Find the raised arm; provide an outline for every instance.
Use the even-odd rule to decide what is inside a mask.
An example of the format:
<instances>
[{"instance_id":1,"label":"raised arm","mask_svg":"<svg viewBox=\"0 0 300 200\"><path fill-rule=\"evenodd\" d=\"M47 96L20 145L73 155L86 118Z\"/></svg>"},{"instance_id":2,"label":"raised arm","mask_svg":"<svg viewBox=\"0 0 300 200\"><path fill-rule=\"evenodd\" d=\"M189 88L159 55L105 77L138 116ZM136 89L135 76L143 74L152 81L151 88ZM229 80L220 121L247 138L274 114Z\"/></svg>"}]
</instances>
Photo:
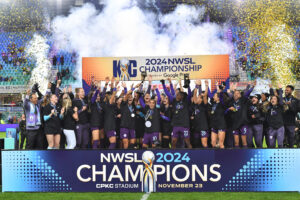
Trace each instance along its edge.
<instances>
[{"instance_id":1,"label":"raised arm","mask_svg":"<svg viewBox=\"0 0 300 200\"><path fill-rule=\"evenodd\" d=\"M175 91L172 83L171 78L168 78L169 83L170 87L170 90L173 97L175 96Z\"/></svg>"},{"instance_id":2,"label":"raised arm","mask_svg":"<svg viewBox=\"0 0 300 200\"><path fill-rule=\"evenodd\" d=\"M95 102L100 91L99 90L98 88L94 93L91 99L91 103L95 103Z\"/></svg>"},{"instance_id":3,"label":"raised arm","mask_svg":"<svg viewBox=\"0 0 300 200\"><path fill-rule=\"evenodd\" d=\"M171 96L171 94L167 89L163 81L162 84L165 94L168 96L169 100L169 102L172 103L173 102L173 98L174 98L172 94Z\"/></svg>"},{"instance_id":4,"label":"raised arm","mask_svg":"<svg viewBox=\"0 0 300 200\"><path fill-rule=\"evenodd\" d=\"M151 90L152 79L152 75L149 75L148 80L149 84L148 85L147 92L145 93L150 94Z\"/></svg>"},{"instance_id":5,"label":"raised arm","mask_svg":"<svg viewBox=\"0 0 300 200\"><path fill-rule=\"evenodd\" d=\"M206 104L208 103L208 97L207 99L208 93L208 83L209 82L205 81L205 90L203 98L203 103ZM201 87L200 85L199 92L201 91Z\"/></svg>"},{"instance_id":6,"label":"raised arm","mask_svg":"<svg viewBox=\"0 0 300 200\"><path fill-rule=\"evenodd\" d=\"M283 92L282 87L280 84L278 91L279 103L278 101L279 105L283 105Z\"/></svg>"},{"instance_id":7,"label":"raised arm","mask_svg":"<svg viewBox=\"0 0 300 200\"><path fill-rule=\"evenodd\" d=\"M30 106L29 105L30 99L29 101L30 90L29 88L26 92L26 94L23 102L24 108L25 110L29 110Z\"/></svg>"},{"instance_id":8,"label":"raised arm","mask_svg":"<svg viewBox=\"0 0 300 200\"><path fill-rule=\"evenodd\" d=\"M140 105L143 107L141 108L145 108L145 104L142 94L139 99Z\"/></svg>"},{"instance_id":9,"label":"raised arm","mask_svg":"<svg viewBox=\"0 0 300 200\"><path fill-rule=\"evenodd\" d=\"M116 97L117 90L115 86L115 82L114 78L112 78L111 83L112 88L112 92L113 92L109 102L111 105L114 104L115 100L115 95Z\"/></svg>"},{"instance_id":10,"label":"raised arm","mask_svg":"<svg viewBox=\"0 0 300 200\"><path fill-rule=\"evenodd\" d=\"M155 85L155 89L157 97L157 105L160 105L161 103L161 98L160 93L158 89L158 87L157 89Z\"/></svg>"},{"instance_id":11,"label":"raised arm","mask_svg":"<svg viewBox=\"0 0 300 200\"><path fill-rule=\"evenodd\" d=\"M249 90L248 88L247 90L248 86L247 87L245 91L244 92L244 97L247 98L249 97L253 90L256 85L256 80L253 85L249 87Z\"/></svg>"},{"instance_id":12,"label":"raised arm","mask_svg":"<svg viewBox=\"0 0 300 200\"><path fill-rule=\"evenodd\" d=\"M188 94L187 99L189 103L191 102L192 92L190 86L188 88Z\"/></svg>"}]
</instances>

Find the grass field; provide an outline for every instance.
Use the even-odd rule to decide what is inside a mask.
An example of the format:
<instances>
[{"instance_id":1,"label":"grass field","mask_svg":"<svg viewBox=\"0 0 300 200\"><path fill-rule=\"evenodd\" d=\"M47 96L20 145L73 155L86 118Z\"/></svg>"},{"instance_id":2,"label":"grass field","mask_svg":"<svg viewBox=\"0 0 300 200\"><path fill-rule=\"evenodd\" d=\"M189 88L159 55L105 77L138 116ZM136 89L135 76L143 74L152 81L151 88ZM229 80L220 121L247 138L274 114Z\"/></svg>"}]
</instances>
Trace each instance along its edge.
<instances>
[{"instance_id":1,"label":"grass field","mask_svg":"<svg viewBox=\"0 0 300 200\"><path fill-rule=\"evenodd\" d=\"M194 193L153 193L148 196L147 200L212 200L210 199L219 200L300 200L300 193L294 192L271 192L259 192L255 193L253 192L247 193L245 192L241 193L235 192L237 193L227 192L229 193L219 192L209 193L205 192L201 193L196 192ZM143 193L0 193L0 200L139 200L143 198L146 199Z\"/></svg>"}]
</instances>

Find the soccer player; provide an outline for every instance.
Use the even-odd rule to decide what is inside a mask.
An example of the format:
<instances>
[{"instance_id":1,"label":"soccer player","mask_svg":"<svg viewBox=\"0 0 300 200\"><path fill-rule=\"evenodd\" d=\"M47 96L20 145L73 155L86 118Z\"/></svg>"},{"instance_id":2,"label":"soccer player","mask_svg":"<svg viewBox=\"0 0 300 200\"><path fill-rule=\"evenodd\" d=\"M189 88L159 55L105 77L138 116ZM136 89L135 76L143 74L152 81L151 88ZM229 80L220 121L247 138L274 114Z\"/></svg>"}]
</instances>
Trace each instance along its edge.
<instances>
[{"instance_id":1,"label":"soccer player","mask_svg":"<svg viewBox=\"0 0 300 200\"><path fill-rule=\"evenodd\" d=\"M172 104L172 120L173 130L171 135L172 137L172 148L175 149L176 147L177 142L180 137L185 139L184 140L184 141L188 148L192 148L192 146L190 142L190 130L189 107L191 103L191 90L189 86L188 89L188 95L187 95L183 92L179 92L177 93L175 99L166 89L165 92L169 99Z\"/></svg>"},{"instance_id":2,"label":"soccer player","mask_svg":"<svg viewBox=\"0 0 300 200\"><path fill-rule=\"evenodd\" d=\"M136 141L135 128L136 108L133 100L132 93L134 89L132 87L128 92L127 89L126 84L124 81L123 83L124 92L125 96L121 104L121 114L120 133L120 139L122 140L123 144L123 148L126 149L130 146L132 149L135 145Z\"/></svg>"},{"instance_id":3,"label":"soccer player","mask_svg":"<svg viewBox=\"0 0 300 200\"><path fill-rule=\"evenodd\" d=\"M285 136L287 136L288 147L291 148L295 147L294 146L295 130L296 120L295 120L297 113L298 99L295 98L292 94L294 90L294 87L291 85L287 85L285 91L285 98L283 99L284 105L284 111L285 111L283 115L284 125L285 132Z\"/></svg>"},{"instance_id":4,"label":"soccer player","mask_svg":"<svg viewBox=\"0 0 300 200\"><path fill-rule=\"evenodd\" d=\"M253 147L253 136L255 140L255 144L257 148L262 148L263 134L263 128L264 116L262 110L262 105L259 103L260 97L261 99L260 95L256 94L258 95L252 95L248 106L248 115L249 123L247 139L247 146L249 147Z\"/></svg>"},{"instance_id":5,"label":"soccer player","mask_svg":"<svg viewBox=\"0 0 300 200\"><path fill-rule=\"evenodd\" d=\"M154 149L159 143L159 139L160 123L160 100L161 102L159 90L154 86L156 92L158 97L158 101L157 102L153 99L150 100L149 105L146 105L144 101L143 97L140 97L140 104L143 109L143 113L145 117L145 131L143 141L143 148L148 148L150 144Z\"/></svg>"},{"instance_id":6,"label":"soccer player","mask_svg":"<svg viewBox=\"0 0 300 200\"><path fill-rule=\"evenodd\" d=\"M63 114L62 125L63 123L63 132L66 138L66 140L67 144L66 149L74 149L76 146L76 137L75 133L76 125L76 121L78 121L78 108L72 106L72 101L69 95L64 95L63 98L62 107L63 107L65 111Z\"/></svg>"},{"instance_id":7,"label":"soccer player","mask_svg":"<svg viewBox=\"0 0 300 200\"><path fill-rule=\"evenodd\" d=\"M88 113L87 100L85 96L85 92L83 88L76 88L75 91L75 98L72 103L73 106L77 108L78 117L78 121L76 122L77 146L79 148L87 148L87 144L88 146L90 136L89 133L90 126L89 125L89 118Z\"/></svg>"},{"instance_id":8,"label":"soccer player","mask_svg":"<svg viewBox=\"0 0 300 200\"><path fill-rule=\"evenodd\" d=\"M248 98L250 94L253 90L255 86L255 83L249 90L247 86L247 88L241 96L241 92L237 90L234 91L233 97L230 103L229 104L229 108L226 110L230 112L229 113L232 121L232 129L233 129L232 133L234 136L234 145L235 147L239 147L239 138L241 134L242 143L243 147L247 147L247 143L248 125L248 119L247 112Z\"/></svg>"},{"instance_id":9,"label":"soccer player","mask_svg":"<svg viewBox=\"0 0 300 200\"><path fill-rule=\"evenodd\" d=\"M115 99L117 91L116 87L115 86L115 80L113 77L111 80L111 85L112 93L110 92L107 93L104 106L103 105L104 113L104 130L106 135L109 140L109 149L115 149L116 147L116 124L115 120L116 118L115 114L116 106Z\"/></svg>"},{"instance_id":10,"label":"soccer player","mask_svg":"<svg viewBox=\"0 0 300 200\"><path fill-rule=\"evenodd\" d=\"M273 88L270 88L271 99L270 102L271 103L268 109L267 116L268 128L269 126L268 132L269 144L270 148L275 148L276 143L276 139L277 141L279 149L283 147L284 133L284 129L283 114L284 110L283 109L283 104L282 93L283 93L281 85L279 85L278 96L274 95L274 91Z\"/></svg>"},{"instance_id":11,"label":"soccer player","mask_svg":"<svg viewBox=\"0 0 300 200\"><path fill-rule=\"evenodd\" d=\"M45 125L44 129L46 136L48 144L48 149L59 149L60 140L61 126L61 120L65 111L65 108L61 108L57 107L58 97L54 94L53 93L50 97L50 103L44 107L43 112L43 117Z\"/></svg>"},{"instance_id":12,"label":"soccer player","mask_svg":"<svg viewBox=\"0 0 300 200\"><path fill-rule=\"evenodd\" d=\"M90 106L91 110L90 125L92 133L92 148L95 149L99 148L100 146L103 147L104 139L104 118L103 101L106 91L107 86L110 78L106 78L106 82L102 92L101 91L101 81L98 85L98 88L95 90L91 99L91 104Z\"/></svg>"},{"instance_id":13,"label":"soccer player","mask_svg":"<svg viewBox=\"0 0 300 200\"><path fill-rule=\"evenodd\" d=\"M214 93L210 93L210 91L208 88L208 96L211 100L212 102L210 114L211 135L211 144L214 149L217 145L217 139L219 142L219 148L223 149L224 147L225 133L226 126L225 115L225 109L226 111L225 105L223 99L223 93L220 89L217 82L217 91Z\"/></svg>"},{"instance_id":14,"label":"soccer player","mask_svg":"<svg viewBox=\"0 0 300 200\"><path fill-rule=\"evenodd\" d=\"M206 89L204 94L202 94L201 85L201 81L199 80L197 81L196 82L196 88L193 95L191 108L192 112L191 119L194 132L193 131L193 136L196 144L197 144L201 137L201 142L203 147L206 148L208 147L208 140L209 134L208 117L207 115L208 109L207 105L208 101L207 97L208 91L208 82L205 83ZM197 94L197 90L198 92L198 97Z\"/></svg>"}]
</instances>

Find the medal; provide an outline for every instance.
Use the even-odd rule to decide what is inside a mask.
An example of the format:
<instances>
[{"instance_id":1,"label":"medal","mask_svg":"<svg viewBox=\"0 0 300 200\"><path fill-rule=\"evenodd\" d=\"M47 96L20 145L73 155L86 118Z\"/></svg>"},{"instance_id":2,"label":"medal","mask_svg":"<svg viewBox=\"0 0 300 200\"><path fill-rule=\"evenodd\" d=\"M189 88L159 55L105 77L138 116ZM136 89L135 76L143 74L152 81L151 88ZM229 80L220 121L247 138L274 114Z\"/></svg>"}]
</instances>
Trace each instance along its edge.
<instances>
[{"instance_id":1,"label":"medal","mask_svg":"<svg viewBox=\"0 0 300 200\"><path fill-rule=\"evenodd\" d=\"M152 124L151 121L146 121L145 124L146 127L149 128L153 125Z\"/></svg>"},{"instance_id":2,"label":"medal","mask_svg":"<svg viewBox=\"0 0 300 200\"><path fill-rule=\"evenodd\" d=\"M135 116L134 112L133 114L132 112L131 117L134 118Z\"/></svg>"}]
</instances>

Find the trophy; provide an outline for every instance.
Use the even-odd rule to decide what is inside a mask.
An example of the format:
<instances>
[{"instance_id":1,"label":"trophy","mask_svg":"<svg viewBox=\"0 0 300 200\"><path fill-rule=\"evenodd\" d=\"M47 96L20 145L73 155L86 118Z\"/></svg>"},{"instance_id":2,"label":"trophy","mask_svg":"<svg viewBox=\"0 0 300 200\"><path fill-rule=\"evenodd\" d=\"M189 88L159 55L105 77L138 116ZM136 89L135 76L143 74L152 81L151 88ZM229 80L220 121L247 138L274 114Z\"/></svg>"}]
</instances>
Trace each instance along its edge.
<instances>
[{"instance_id":1,"label":"trophy","mask_svg":"<svg viewBox=\"0 0 300 200\"><path fill-rule=\"evenodd\" d=\"M182 87L187 88L188 88L190 83L189 74L184 74L184 86Z\"/></svg>"},{"instance_id":2,"label":"trophy","mask_svg":"<svg viewBox=\"0 0 300 200\"><path fill-rule=\"evenodd\" d=\"M35 83L32 88L32 93L34 93L38 92L39 88L39 84L37 83Z\"/></svg>"},{"instance_id":3,"label":"trophy","mask_svg":"<svg viewBox=\"0 0 300 200\"><path fill-rule=\"evenodd\" d=\"M142 84L144 82L146 77L147 77L147 73L148 72L145 71L141 72L141 74Z\"/></svg>"}]
</instances>

